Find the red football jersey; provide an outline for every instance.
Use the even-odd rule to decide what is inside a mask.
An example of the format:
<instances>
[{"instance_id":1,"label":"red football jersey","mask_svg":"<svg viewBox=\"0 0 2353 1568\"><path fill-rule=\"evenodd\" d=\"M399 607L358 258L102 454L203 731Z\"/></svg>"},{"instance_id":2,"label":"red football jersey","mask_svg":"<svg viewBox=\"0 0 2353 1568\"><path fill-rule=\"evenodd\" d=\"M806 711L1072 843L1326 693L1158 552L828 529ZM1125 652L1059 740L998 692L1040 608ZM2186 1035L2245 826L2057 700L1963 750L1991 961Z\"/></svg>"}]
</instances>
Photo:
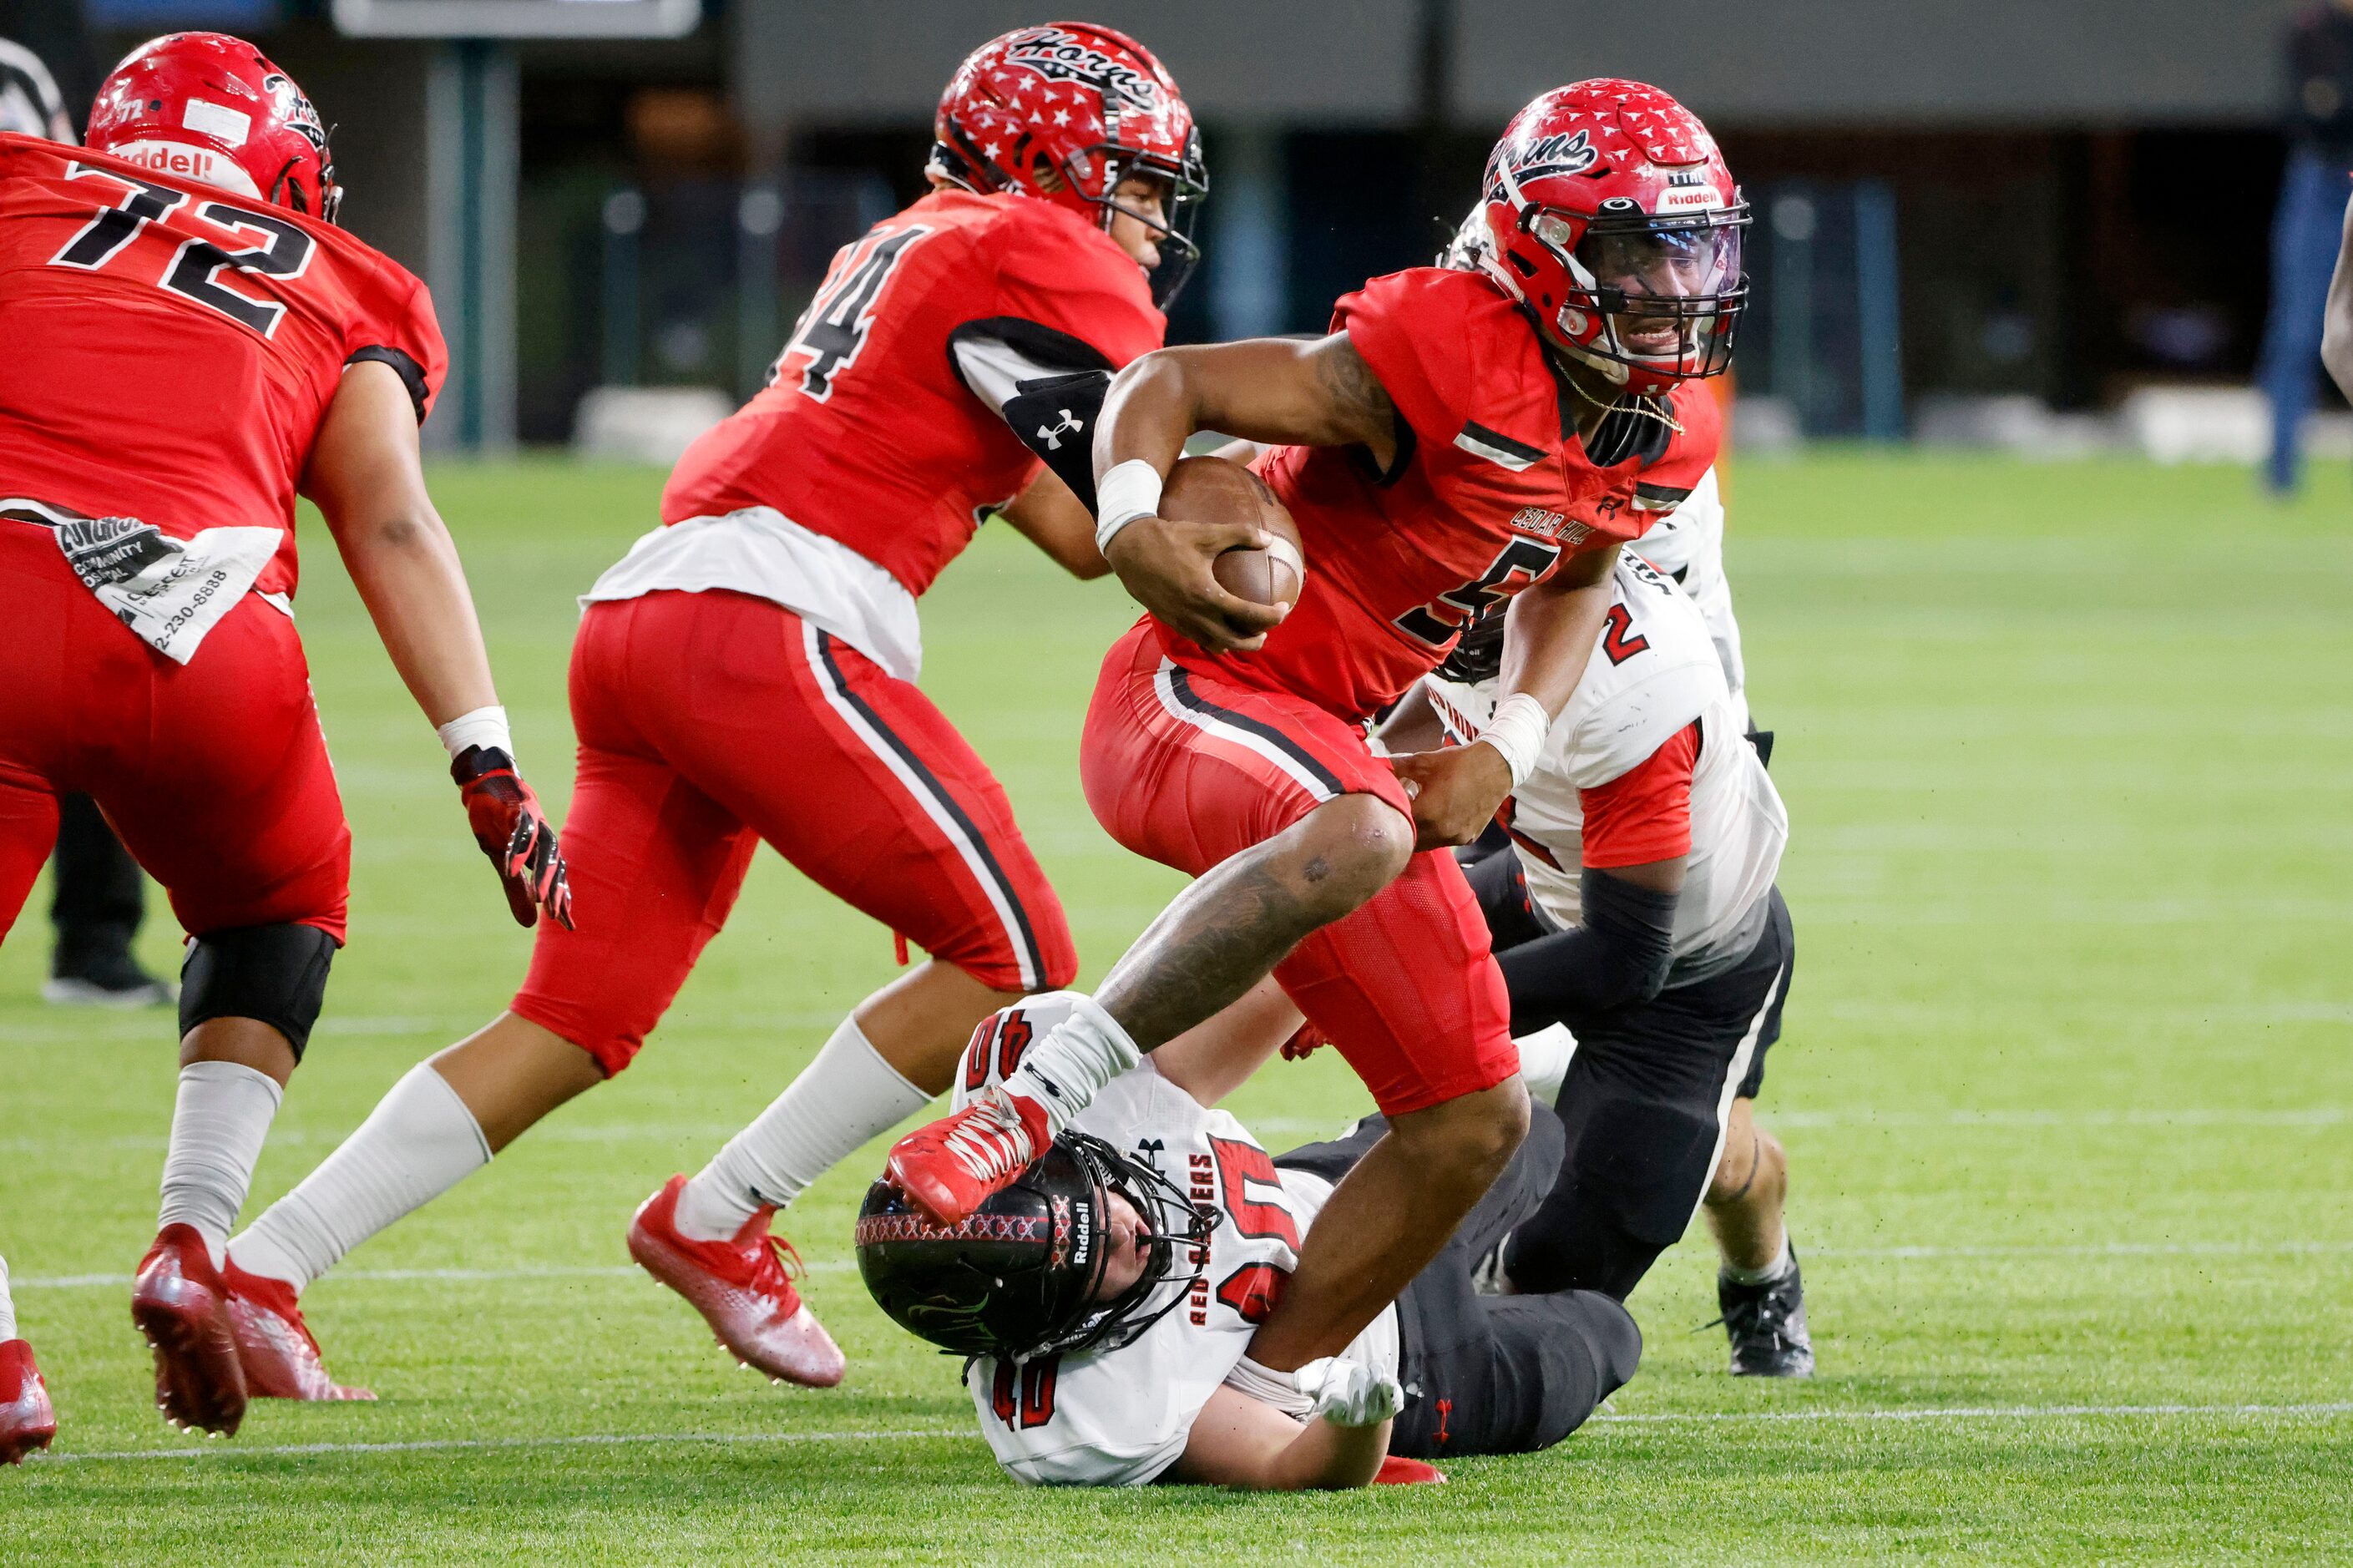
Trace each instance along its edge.
<instances>
[{"instance_id":1,"label":"red football jersey","mask_svg":"<svg viewBox=\"0 0 2353 1568\"><path fill-rule=\"evenodd\" d=\"M1453 269L1418 268L1377 279L1338 301L1333 319L1386 388L1400 417L1400 446L1388 474L1374 473L1363 448L1275 447L1255 465L1299 524L1308 569L1301 600L1260 651L1212 657L1163 627L1160 635L1171 658L1250 686L1293 692L1351 720L1369 715L1436 666L1478 614L1546 575L1563 555L1633 539L1690 493L1715 459L1720 426L1713 397L1694 384L1669 401L1640 400L1609 416L1588 447L1575 434L1578 395L1557 373L1525 313L1481 274Z\"/></svg>"},{"instance_id":2,"label":"red football jersey","mask_svg":"<svg viewBox=\"0 0 2353 1568\"><path fill-rule=\"evenodd\" d=\"M446 352L425 286L396 263L335 226L121 158L16 135L0 135L0 497L27 497L92 516L138 518L179 539L217 526L280 526L286 536L255 588L290 594L295 586L294 500L318 429L347 364L378 358L401 372L422 417L446 371Z\"/></svg>"},{"instance_id":3,"label":"red football jersey","mask_svg":"<svg viewBox=\"0 0 2353 1568\"><path fill-rule=\"evenodd\" d=\"M768 387L688 449L662 497L666 524L764 505L881 564L912 593L920 595L969 541L987 510L1019 492L1045 458L1091 496L1086 463L1103 376L1163 343L1165 319L1152 304L1145 273L1107 235L1073 213L1034 197L947 191L931 194L840 251L772 371ZM1055 395L1060 384L1092 383L1092 398Z\"/></svg>"}]
</instances>

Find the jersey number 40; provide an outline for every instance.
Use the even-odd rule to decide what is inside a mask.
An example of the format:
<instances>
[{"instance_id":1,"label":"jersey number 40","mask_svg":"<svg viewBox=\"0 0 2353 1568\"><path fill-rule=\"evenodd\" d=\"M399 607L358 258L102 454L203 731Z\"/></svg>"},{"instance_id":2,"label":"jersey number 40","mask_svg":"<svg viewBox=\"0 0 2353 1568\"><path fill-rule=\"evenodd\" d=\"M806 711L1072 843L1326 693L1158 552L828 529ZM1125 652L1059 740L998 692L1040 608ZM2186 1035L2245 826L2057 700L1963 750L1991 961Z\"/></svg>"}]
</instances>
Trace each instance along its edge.
<instances>
[{"instance_id":1,"label":"jersey number 40","mask_svg":"<svg viewBox=\"0 0 2353 1568\"><path fill-rule=\"evenodd\" d=\"M267 337L272 337L288 310L284 302L243 293L223 282L224 273L243 273L286 279L301 277L315 254L317 241L295 224L215 201L202 202L193 216L223 231L224 243L193 236L184 240L156 286L230 318ZM68 166L68 178L106 181L123 189L119 201L103 208L51 259L51 265L94 272L109 268L150 225L165 218L193 200L188 192L75 162Z\"/></svg>"},{"instance_id":2,"label":"jersey number 40","mask_svg":"<svg viewBox=\"0 0 2353 1568\"><path fill-rule=\"evenodd\" d=\"M806 356L800 371L802 394L820 403L829 400L836 379L855 363L871 331L881 294L891 276L912 247L933 230L923 226L869 234L839 255L820 291L802 315L766 379L771 386L785 374L795 355Z\"/></svg>"}]
</instances>

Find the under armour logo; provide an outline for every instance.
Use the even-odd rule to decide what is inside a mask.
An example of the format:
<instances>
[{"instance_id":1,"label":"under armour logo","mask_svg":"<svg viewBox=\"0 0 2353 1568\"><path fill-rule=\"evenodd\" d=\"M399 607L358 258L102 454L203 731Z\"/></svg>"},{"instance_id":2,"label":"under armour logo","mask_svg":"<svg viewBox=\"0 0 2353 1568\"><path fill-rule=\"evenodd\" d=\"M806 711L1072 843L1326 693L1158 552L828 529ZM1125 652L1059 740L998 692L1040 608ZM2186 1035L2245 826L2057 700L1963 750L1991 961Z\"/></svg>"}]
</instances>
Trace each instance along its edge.
<instances>
[{"instance_id":1,"label":"under armour logo","mask_svg":"<svg viewBox=\"0 0 2353 1568\"><path fill-rule=\"evenodd\" d=\"M1448 1429L1448 1424L1454 1403L1449 1399L1442 1399L1435 1402L1440 1418L1435 1439L1440 1446L1450 1440L1451 1434Z\"/></svg>"},{"instance_id":2,"label":"under armour logo","mask_svg":"<svg viewBox=\"0 0 2353 1568\"><path fill-rule=\"evenodd\" d=\"M1052 426L1040 426L1036 433L1051 450L1060 450L1060 437L1065 434L1083 429L1083 422L1074 417L1069 408L1058 410L1060 422Z\"/></svg>"}]
</instances>

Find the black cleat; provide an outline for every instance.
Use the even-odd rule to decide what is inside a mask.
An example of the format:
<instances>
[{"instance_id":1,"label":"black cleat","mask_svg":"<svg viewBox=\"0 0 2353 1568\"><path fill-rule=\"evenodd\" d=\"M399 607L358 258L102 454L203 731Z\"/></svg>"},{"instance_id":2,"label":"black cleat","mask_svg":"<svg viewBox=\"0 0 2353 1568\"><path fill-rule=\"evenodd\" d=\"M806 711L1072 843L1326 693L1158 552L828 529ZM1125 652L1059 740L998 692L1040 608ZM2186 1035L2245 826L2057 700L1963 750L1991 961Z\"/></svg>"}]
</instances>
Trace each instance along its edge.
<instances>
[{"instance_id":1,"label":"black cleat","mask_svg":"<svg viewBox=\"0 0 2353 1568\"><path fill-rule=\"evenodd\" d=\"M125 947L79 951L69 955L61 950L53 975L43 986L44 1000L54 1005L83 1005L132 1008L167 1005L177 1001L177 985L149 974Z\"/></svg>"},{"instance_id":2,"label":"black cleat","mask_svg":"<svg viewBox=\"0 0 2353 1568\"><path fill-rule=\"evenodd\" d=\"M1719 1273L1718 1294L1722 1325L1725 1327L1731 1348L1730 1371L1736 1376L1804 1377L1813 1374L1815 1363L1806 1317L1802 1278L1792 1248L1790 1271L1782 1279L1762 1285L1743 1285Z\"/></svg>"}]
</instances>

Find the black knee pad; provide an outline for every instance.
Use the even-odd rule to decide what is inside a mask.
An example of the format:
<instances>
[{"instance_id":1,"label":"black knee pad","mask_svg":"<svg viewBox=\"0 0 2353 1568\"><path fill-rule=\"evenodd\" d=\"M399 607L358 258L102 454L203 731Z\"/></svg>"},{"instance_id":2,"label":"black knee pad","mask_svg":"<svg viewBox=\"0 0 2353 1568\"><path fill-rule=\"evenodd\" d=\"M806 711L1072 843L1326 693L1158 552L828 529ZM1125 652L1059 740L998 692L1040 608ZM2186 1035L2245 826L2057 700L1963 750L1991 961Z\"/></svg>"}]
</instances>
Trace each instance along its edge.
<instances>
[{"instance_id":1,"label":"black knee pad","mask_svg":"<svg viewBox=\"0 0 2353 1568\"><path fill-rule=\"evenodd\" d=\"M287 1038L299 1063L322 1005L324 988L337 943L327 933L311 925L280 924L213 931L190 942L182 968L179 1021L182 1037L204 1022L221 1017L249 1017L272 1026Z\"/></svg>"}]
</instances>

